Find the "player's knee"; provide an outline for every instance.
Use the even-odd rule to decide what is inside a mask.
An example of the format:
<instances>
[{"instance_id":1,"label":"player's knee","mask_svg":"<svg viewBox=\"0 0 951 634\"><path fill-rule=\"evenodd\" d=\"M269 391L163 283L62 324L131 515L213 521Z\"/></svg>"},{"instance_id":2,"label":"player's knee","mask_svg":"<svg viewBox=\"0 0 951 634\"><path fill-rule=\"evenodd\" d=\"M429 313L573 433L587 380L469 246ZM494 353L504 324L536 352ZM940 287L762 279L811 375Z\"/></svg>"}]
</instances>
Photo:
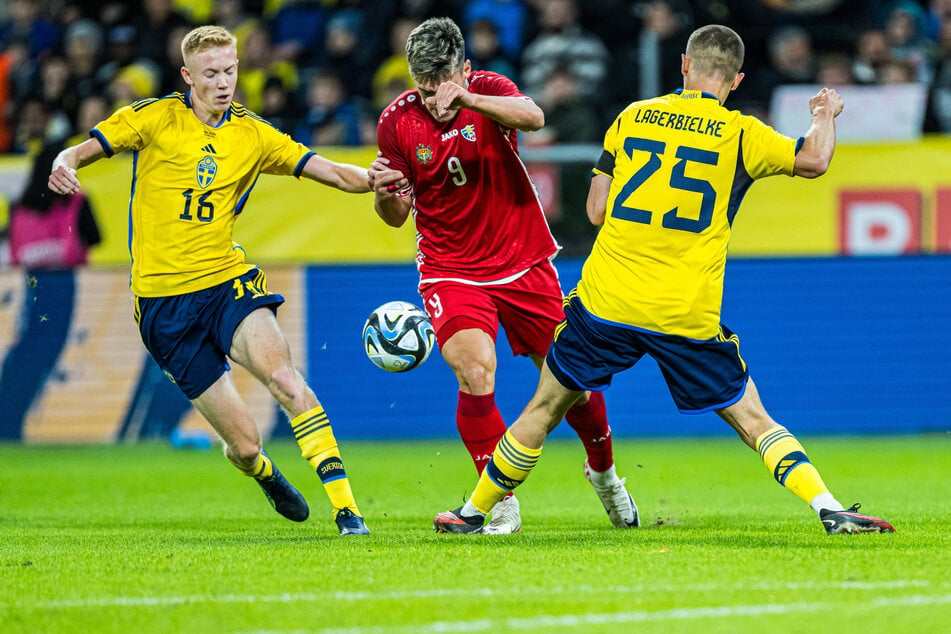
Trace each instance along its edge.
<instances>
[{"instance_id":1,"label":"player's knee","mask_svg":"<svg viewBox=\"0 0 951 634\"><path fill-rule=\"evenodd\" d=\"M466 360L457 370L457 376L461 385L471 393L476 394L483 394L494 391L494 370L478 360Z\"/></svg>"}]
</instances>

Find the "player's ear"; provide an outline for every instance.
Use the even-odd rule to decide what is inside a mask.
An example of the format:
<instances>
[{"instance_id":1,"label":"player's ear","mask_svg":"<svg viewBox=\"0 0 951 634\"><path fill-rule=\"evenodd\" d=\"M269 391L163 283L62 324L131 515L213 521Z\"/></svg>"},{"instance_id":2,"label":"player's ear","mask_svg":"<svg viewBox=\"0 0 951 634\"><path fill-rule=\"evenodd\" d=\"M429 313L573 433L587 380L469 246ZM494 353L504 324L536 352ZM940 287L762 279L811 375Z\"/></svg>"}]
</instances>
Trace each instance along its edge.
<instances>
[{"instance_id":1,"label":"player's ear","mask_svg":"<svg viewBox=\"0 0 951 634\"><path fill-rule=\"evenodd\" d=\"M187 85L192 86L193 82L190 76L190 72L188 71L187 67L183 65L180 70L183 79Z\"/></svg>"},{"instance_id":2,"label":"player's ear","mask_svg":"<svg viewBox=\"0 0 951 634\"><path fill-rule=\"evenodd\" d=\"M735 91L738 87L744 78L745 74L741 72L736 74L736 76L732 83L730 91Z\"/></svg>"},{"instance_id":3,"label":"player's ear","mask_svg":"<svg viewBox=\"0 0 951 634\"><path fill-rule=\"evenodd\" d=\"M466 59L463 66L463 72L464 78L468 78L472 70L471 60Z\"/></svg>"},{"instance_id":4,"label":"player's ear","mask_svg":"<svg viewBox=\"0 0 951 634\"><path fill-rule=\"evenodd\" d=\"M681 72L683 76L687 75L689 71L690 62L690 58L685 54L681 54L682 61Z\"/></svg>"}]
</instances>

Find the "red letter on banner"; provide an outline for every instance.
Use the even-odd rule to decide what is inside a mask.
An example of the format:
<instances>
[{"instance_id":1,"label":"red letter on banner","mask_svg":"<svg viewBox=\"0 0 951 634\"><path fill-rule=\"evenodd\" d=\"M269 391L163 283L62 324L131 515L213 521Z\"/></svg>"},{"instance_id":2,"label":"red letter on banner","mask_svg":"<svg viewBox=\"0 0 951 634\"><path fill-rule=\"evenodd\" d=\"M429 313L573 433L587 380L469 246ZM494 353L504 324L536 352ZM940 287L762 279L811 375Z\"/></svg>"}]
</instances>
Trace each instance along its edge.
<instances>
[{"instance_id":1,"label":"red letter on banner","mask_svg":"<svg viewBox=\"0 0 951 634\"><path fill-rule=\"evenodd\" d=\"M864 190L841 191L840 196L840 253L847 255L889 255L919 253L921 246L921 225L922 205L920 191L912 189L902 190L884 190L874 191Z\"/></svg>"}]
</instances>

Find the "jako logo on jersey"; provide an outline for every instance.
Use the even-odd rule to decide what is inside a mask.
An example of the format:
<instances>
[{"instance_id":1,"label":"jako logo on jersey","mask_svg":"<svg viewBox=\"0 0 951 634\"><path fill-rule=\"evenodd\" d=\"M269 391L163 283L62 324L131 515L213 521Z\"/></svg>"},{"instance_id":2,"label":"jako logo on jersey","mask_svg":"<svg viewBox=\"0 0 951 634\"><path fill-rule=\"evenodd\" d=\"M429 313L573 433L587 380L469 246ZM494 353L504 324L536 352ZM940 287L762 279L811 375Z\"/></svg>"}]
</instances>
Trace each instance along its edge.
<instances>
[{"instance_id":1,"label":"jako logo on jersey","mask_svg":"<svg viewBox=\"0 0 951 634\"><path fill-rule=\"evenodd\" d=\"M212 157L206 155L198 164L196 168L196 179L200 187L203 189L207 188L213 181L216 175L217 169L217 165Z\"/></svg>"},{"instance_id":2,"label":"jako logo on jersey","mask_svg":"<svg viewBox=\"0 0 951 634\"><path fill-rule=\"evenodd\" d=\"M433 152L430 145L418 144L415 153L416 160L423 165L429 164L433 158Z\"/></svg>"},{"instance_id":3,"label":"jako logo on jersey","mask_svg":"<svg viewBox=\"0 0 951 634\"><path fill-rule=\"evenodd\" d=\"M476 142L476 134L474 124L469 124L462 128L461 133L462 137L466 140L472 142Z\"/></svg>"}]
</instances>

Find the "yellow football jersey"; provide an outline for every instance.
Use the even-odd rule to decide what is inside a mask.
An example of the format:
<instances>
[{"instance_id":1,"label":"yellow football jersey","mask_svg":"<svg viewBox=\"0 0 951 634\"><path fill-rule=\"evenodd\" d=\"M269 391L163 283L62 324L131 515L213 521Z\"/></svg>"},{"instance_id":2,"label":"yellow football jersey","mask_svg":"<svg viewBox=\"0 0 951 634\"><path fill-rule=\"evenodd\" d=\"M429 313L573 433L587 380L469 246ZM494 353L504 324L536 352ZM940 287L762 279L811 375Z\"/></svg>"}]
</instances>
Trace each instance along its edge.
<instances>
[{"instance_id":1,"label":"yellow football jersey","mask_svg":"<svg viewBox=\"0 0 951 634\"><path fill-rule=\"evenodd\" d=\"M726 255L733 219L745 194L754 180L776 174L792 175L798 141L782 135L755 118L726 109L709 93L682 90L654 99L632 103L618 116L605 136L603 152L594 172L613 178L607 201L606 219L584 268L577 293L587 309L600 319L656 332L706 340L718 333Z\"/></svg>"},{"instance_id":2,"label":"yellow football jersey","mask_svg":"<svg viewBox=\"0 0 951 634\"><path fill-rule=\"evenodd\" d=\"M178 295L208 288L243 274L253 266L246 263L244 253L231 239L236 216L241 212L261 172L299 176L312 152L239 104L233 103L218 126L212 127L201 122L192 111L188 94L175 93L159 99L146 99L121 108L91 131L109 156L125 150L134 151L130 216L130 251L132 259L132 290L137 296L150 297Z\"/></svg>"}]
</instances>

